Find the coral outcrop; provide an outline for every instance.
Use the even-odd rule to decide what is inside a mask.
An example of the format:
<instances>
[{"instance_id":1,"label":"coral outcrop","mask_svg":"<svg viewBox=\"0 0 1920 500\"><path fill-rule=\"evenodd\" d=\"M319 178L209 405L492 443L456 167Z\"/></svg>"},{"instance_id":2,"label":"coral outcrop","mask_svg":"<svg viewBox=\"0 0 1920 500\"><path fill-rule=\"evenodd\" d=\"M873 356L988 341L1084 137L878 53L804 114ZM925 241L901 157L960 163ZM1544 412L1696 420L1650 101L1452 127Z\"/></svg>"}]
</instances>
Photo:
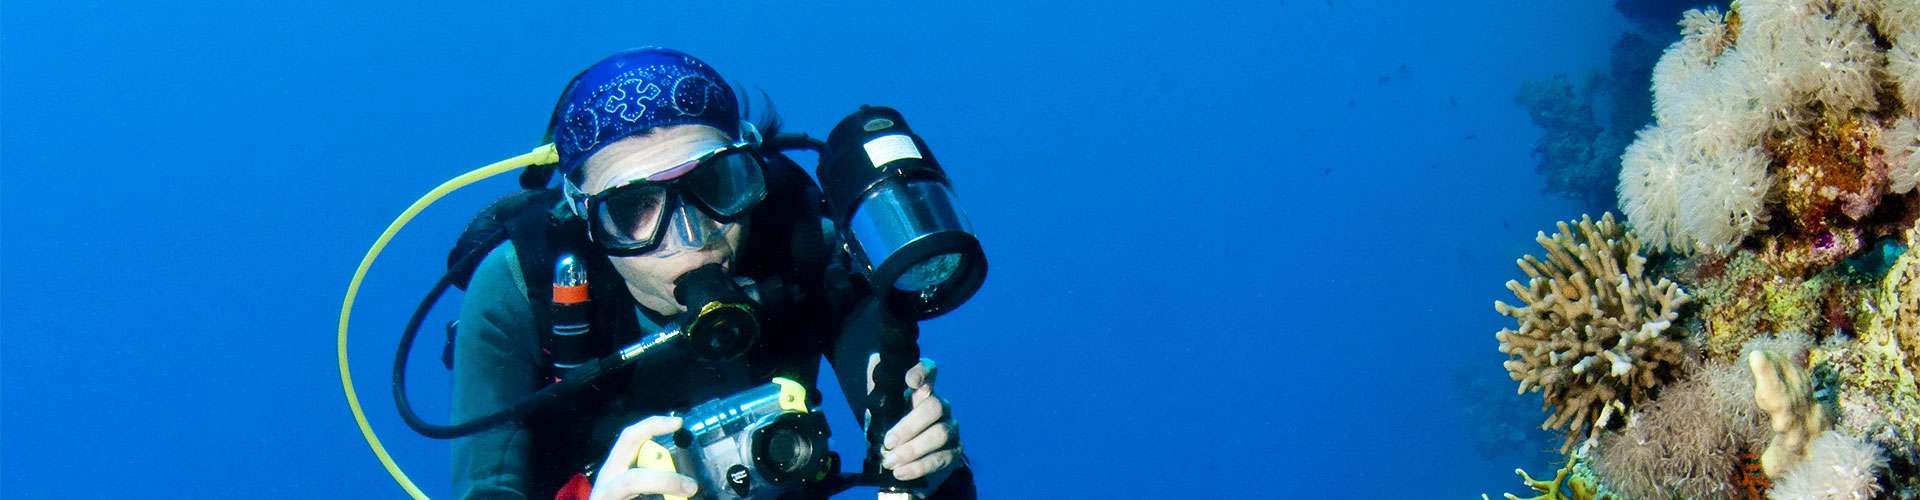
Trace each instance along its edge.
<instances>
[{"instance_id":1,"label":"coral outcrop","mask_svg":"<svg viewBox=\"0 0 1920 500\"><path fill-rule=\"evenodd\" d=\"M1495 310L1518 321L1515 326L1496 333L1501 351L1511 357L1504 364L1521 393L1539 389L1552 412L1542 428L1566 430L1563 452L1586 437L1592 428L1606 425L1614 414L1648 398L1653 387L1671 377L1671 367L1680 363L1686 348L1676 328L1671 328L1688 296L1671 281L1647 275L1645 257L1637 253L1641 244L1607 213L1597 222L1585 216L1573 226L1561 221L1554 236L1538 233L1535 240L1546 250L1544 259L1529 255L1516 262L1530 278L1526 285L1510 280L1506 286L1523 304L1517 307L1495 300Z\"/></svg>"},{"instance_id":2,"label":"coral outcrop","mask_svg":"<svg viewBox=\"0 0 1920 500\"><path fill-rule=\"evenodd\" d=\"M1754 399L1757 405L1769 415L1770 426L1774 433L1761 457L1762 467L1770 477L1778 478L1805 457L1807 445L1831 425L1823 406L1813 398L1813 385L1806 371L1787 356L1776 352L1761 350L1748 354L1747 363L1755 378Z\"/></svg>"}]
</instances>

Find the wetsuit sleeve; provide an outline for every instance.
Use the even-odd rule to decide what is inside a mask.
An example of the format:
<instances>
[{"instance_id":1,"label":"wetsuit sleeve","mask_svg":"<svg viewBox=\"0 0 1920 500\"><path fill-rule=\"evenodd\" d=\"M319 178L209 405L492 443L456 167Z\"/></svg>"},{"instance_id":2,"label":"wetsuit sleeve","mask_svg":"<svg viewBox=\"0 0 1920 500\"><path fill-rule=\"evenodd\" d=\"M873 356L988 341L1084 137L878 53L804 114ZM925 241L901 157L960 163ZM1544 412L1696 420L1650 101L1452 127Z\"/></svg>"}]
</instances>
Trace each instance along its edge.
<instances>
[{"instance_id":1,"label":"wetsuit sleeve","mask_svg":"<svg viewBox=\"0 0 1920 500\"><path fill-rule=\"evenodd\" d=\"M454 356L454 386L452 420L463 421L506 407L537 389L538 338L524 283L511 242L493 249L477 268L462 302ZM452 475L454 492L458 498L526 498L529 487L530 435L521 423L515 422L455 440L452 446Z\"/></svg>"}]
</instances>

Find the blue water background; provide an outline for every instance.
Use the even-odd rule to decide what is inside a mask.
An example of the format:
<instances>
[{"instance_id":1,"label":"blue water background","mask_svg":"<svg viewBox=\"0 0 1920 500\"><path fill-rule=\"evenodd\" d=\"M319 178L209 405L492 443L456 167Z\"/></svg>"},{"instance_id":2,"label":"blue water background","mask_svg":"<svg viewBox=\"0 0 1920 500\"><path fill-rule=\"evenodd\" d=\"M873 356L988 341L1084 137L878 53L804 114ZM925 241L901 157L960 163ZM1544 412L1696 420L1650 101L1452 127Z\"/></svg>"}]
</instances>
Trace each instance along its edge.
<instances>
[{"instance_id":1,"label":"blue water background","mask_svg":"<svg viewBox=\"0 0 1920 500\"><path fill-rule=\"evenodd\" d=\"M1472 419L1460 379L1496 379L1494 402L1509 392L1492 333L1507 322L1491 309L1536 231L1579 211L1542 191L1528 151L1540 132L1511 97L1524 79L1604 67L1608 46L1627 23L1605 2L1370 2L1301 0L1217 4L1190 2L747 3L247 2L8 1L0 9L0 279L0 497L372 498L401 496L351 421L335 366L335 325L346 283L369 242L415 197L460 171L532 148L567 77L610 51L649 43L685 49L773 98L793 129L820 134L862 102L900 108L948 167L993 261L988 286L963 309L924 325L923 350L942 364L940 391L951 399L988 498L1363 497L1458 498L1517 490L1516 465L1546 474L1552 437L1500 457L1480 454L1472 444L1489 424ZM350 349L357 389L389 451L430 494L448 494L447 444L412 435L394 414L387 383L393 344L411 306L441 272L446 248L472 212L514 186L504 177L456 194L418 219L374 265L355 311ZM431 328L411 372L420 411L443 419L448 385ZM839 450L856 454L860 444L843 407L830 397ZM1519 429L1542 416L1523 410Z\"/></svg>"}]
</instances>

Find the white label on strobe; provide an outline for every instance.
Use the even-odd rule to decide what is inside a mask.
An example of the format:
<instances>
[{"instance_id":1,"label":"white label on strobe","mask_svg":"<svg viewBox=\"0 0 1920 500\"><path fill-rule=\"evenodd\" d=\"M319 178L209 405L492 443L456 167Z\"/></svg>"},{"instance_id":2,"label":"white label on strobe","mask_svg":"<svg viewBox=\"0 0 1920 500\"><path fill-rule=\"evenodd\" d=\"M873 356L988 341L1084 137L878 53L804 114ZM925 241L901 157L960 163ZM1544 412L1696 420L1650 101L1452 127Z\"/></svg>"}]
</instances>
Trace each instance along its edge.
<instances>
[{"instance_id":1,"label":"white label on strobe","mask_svg":"<svg viewBox=\"0 0 1920 500\"><path fill-rule=\"evenodd\" d=\"M893 161L906 158L917 159L924 159L911 138L905 135L894 134L874 138L863 145L866 152L870 158L873 166L877 169L886 164Z\"/></svg>"}]
</instances>

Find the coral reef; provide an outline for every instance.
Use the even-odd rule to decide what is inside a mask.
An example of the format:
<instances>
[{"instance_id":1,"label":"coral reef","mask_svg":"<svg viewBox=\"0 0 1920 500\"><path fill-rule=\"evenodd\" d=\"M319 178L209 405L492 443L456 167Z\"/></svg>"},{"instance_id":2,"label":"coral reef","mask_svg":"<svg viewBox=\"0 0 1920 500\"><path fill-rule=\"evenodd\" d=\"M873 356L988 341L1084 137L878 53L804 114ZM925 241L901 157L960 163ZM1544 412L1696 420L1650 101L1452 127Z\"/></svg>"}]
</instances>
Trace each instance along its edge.
<instances>
[{"instance_id":1,"label":"coral reef","mask_svg":"<svg viewBox=\"0 0 1920 500\"><path fill-rule=\"evenodd\" d=\"M1564 73L1524 83L1515 98L1544 133L1534 144L1533 154L1537 160L1535 171L1546 177L1546 190L1580 202L1582 207L1595 211L1607 211L1616 201L1621 152L1635 139L1635 132L1651 122L1651 99L1646 87L1653 65L1660 55L1660 46L1637 33L1627 32L1612 45L1609 66L1606 71L1592 71L1578 88Z\"/></svg>"},{"instance_id":2,"label":"coral reef","mask_svg":"<svg viewBox=\"0 0 1920 500\"><path fill-rule=\"evenodd\" d=\"M1807 444L1831 425L1824 408L1813 396L1813 385L1806 371L1787 356L1776 352L1760 350L1750 353L1746 358L1755 378L1754 398L1757 405L1769 415L1771 427L1774 433L1761 457L1762 467L1770 477L1777 478L1805 457Z\"/></svg>"},{"instance_id":3,"label":"coral reef","mask_svg":"<svg viewBox=\"0 0 1920 500\"><path fill-rule=\"evenodd\" d=\"M1562 221L1553 237L1538 232L1535 240L1547 251L1545 260L1529 255L1516 262L1530 278L1525 286L1510 280L1506 286L1524 305L1514 306L1495 300L1495 311L1518 320L1516 326L1496 333L1501 351L1512 358L1504 363L1512 379L1520 382L1518 392L1541 390L1545 403L1554 410L1542 428L1566 428L1563 452L1588 435L1589 429L1606 425L1611 415L1647 398L1652 387L1671 377L1669 367L1680 363L1685 346L1671 326L1688 296L1666 278L1655 279L1645 273L1646 259L1638 253L1640 243L1607 213L1597 222L1585 216L1573 227Z\"/></svg>"},{"instance_id":4,"label":"coral reef","mask_svg":"<svg viewBox=\"0 0 1920 500\"><path fill-rule=\"evenodd\" d=\"M1651 69L1652 121L1621 154L1617 202L1630 228L1622 231L1609 218L1536 236L1549 255L1520 261L1532 281L1507 284L1525 307L1496 303L1496 310L1520 323L1497 334L1510 376L1526 391L1538 389L1553 413L1544 427L1565 429L1562 454L1588 462L1599 490L1643 498L1920 498L1920 250L1920 100L1920 0L1742 0L1726 12L1707 7L1681 15L1678 38ZM1656 306L1615 307L1632 300Z\"/></svg>"},{"instance_id":5,"label":"coral reef","mask_svg":"<svg viewBox=\"0 0 1920 500\"><path fill-rule=\"evenodd\" d=\"M1887 468L1887 461L1878 446L1861 442L1839 432L1830 431L1822 434L1810 444L1807 458L1780 476L1771 492L1772 498L1801 500L1806 499L1872 499L1882 491L1877 477Z\"/></svg>"},{"instance_id":6,"label":"coral reef","mask_svg":"<svg viewBox=\"0 0 1920 500\"><path fill-rule=\"evenodd\" d=\"M1550 481L1536 480L1522 469L1515 469L1514 473L1521 477L1524 485L1543 495L1523 498L1510 494L1502 494L1506 500L1613 500L1615 496L1599 485L1584 471L1580 470L1580 461L1573 459L1556 472L1554 479ZM1488 500L1487 496L1483 494L1483 500Z\"/></svg>"},{"instance_id":7,"label":"coral reef","mask_svg":"<svg viewBox=\"0 0 1920 500\"><path fill-rule=\"evenodd\" d=\"M1615 195L1610 180L1618 176L1614 160L1606 151L1595 151L1595 141L1603 131L1595 119L1590 100L1575 94L1573 86L1565 75L1555 75L1549 79L1526 82L1515 97L1516 102L1526 108L1533 123L1544 130L1545 134L1535 142L1533 154L1538 160L1535 170L1546 177L1548 191L1562 194L1594 207L1607 207Z\"/></svg>"},{"instance_id":8,"label":"coral reef","mask_svg":"<svg viewBox=\"0 0 1920 500\"><path fill-rule=\"evenodd\" d=\"M1482 359L1463 359L1451 370L1451 385L1453 389L1451 403L1459 414L1463 432L1471 437L1474 448L1482 458L1491 463L1540 463L1548 458L1536 443L1545 442L1552 434L1538 428L1532 421L1538 414L1539 401L1537 396L1517 395L1508 390L1512 383L1504 370L1484 364Z\"/></svg>"}]
</instances>

